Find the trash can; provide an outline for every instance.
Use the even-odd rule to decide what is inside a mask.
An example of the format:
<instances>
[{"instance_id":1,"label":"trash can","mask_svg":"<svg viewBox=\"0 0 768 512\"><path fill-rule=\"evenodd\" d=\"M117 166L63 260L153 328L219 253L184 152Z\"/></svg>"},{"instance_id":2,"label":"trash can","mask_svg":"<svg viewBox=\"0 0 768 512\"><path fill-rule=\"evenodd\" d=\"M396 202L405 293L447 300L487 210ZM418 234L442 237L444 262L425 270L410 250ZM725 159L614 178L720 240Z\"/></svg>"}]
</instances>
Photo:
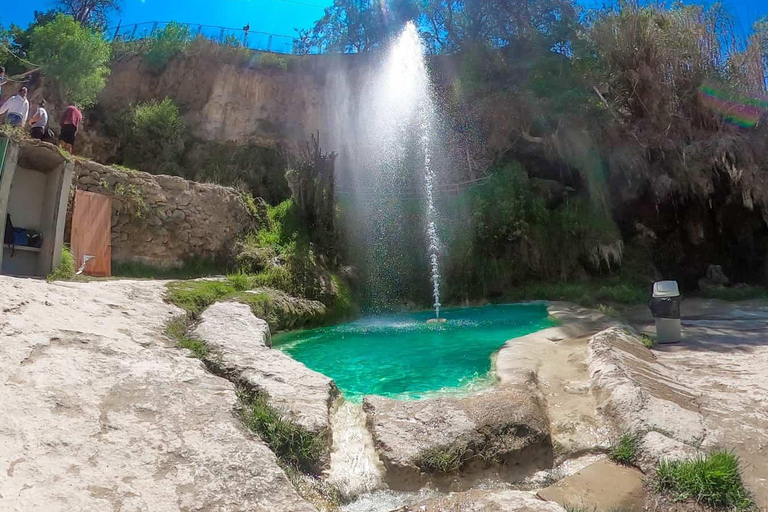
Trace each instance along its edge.
<instances>
[{"instance_id":1,"label":"trash can","mask_svg":"<svg viewBox=\"0 0 768 512\"><path fill-rule=\"evenodd\" d=\"M653 284L653 294L649 304L652 313L655 320L657 335L657 342L661 344L675 343L680 342L682 337L681 332L680 307L681 298L677 281L660 281Z\"/></svg>"}]
</instances>

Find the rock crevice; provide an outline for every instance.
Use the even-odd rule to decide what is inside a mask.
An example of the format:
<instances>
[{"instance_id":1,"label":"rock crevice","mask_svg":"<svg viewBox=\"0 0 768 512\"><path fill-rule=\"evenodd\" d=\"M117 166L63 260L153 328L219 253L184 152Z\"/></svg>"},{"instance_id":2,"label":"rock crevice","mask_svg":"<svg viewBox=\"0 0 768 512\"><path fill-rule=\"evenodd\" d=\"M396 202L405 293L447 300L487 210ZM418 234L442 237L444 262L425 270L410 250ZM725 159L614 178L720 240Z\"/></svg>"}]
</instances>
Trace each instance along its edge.
<instances>
[{"instance_id":1,"label":"rock crevice","mask_svg":"<svg viewBox=\"0 0 768 512\"><path fill-rule=\"evenodd\" d=\"M312 433L330 436L330 408L339 392L333 380L308 368L280 351L271 348L270 330L267 322L254 316L249 306L235 302L222 302L212 305L202 313L200 322L191 334L204 341L212 350L216 367L234 381L240 383L253 391L267 395L270 405L286 413L293 422Z\"/></svg>"}]
</instances>

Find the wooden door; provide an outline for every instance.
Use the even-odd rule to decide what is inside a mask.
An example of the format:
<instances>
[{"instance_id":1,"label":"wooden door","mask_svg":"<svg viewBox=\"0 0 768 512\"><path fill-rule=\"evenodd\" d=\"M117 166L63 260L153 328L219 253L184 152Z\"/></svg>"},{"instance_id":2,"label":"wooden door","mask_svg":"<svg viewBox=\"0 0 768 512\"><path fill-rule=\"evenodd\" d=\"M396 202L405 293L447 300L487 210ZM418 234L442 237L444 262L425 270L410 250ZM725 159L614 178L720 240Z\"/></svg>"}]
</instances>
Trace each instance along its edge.
<instances>
[{"instance_id":1,"label":"wooden door","mask_svg":"<svg viewBox=\"0 0 768 512\"><path fill-rule=\"evenodd\" d=\"M85 256L91 256L84 267L83 274L102 277L111 275L111 216L112 202L111 197L91 192L76 190L72 220L71 245L75 260L76 270L82 268Z\"/></svg>"}]
</instances>

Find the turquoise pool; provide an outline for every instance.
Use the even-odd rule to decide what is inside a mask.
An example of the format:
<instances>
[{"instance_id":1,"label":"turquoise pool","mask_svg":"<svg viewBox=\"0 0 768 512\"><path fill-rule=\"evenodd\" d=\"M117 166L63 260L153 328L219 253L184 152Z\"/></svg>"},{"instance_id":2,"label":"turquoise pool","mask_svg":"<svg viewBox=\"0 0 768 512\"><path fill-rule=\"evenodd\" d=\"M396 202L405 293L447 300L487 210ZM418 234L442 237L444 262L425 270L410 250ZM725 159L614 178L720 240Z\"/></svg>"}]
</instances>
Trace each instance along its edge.
<instances>
[{"instance_id":1,"label":"turquoise pool","mask_svg":"<svg viewBox=\"0 0 768 512\"><path fill-rule=\"evenodd\" d=\"M333 378L347 399L356 401L369 394L408 399L420 398L434 392L449 391L471 385L480 385L490 380L491 356L508 340L551 326L544 303L496 305L473 308L446 309L441 315L448 321L438 324L428 324L427 320L434 317L433 311L364 318L347 324L287 334L275 338L274 345L312 369Z\"/></svg>"}]
</instances>

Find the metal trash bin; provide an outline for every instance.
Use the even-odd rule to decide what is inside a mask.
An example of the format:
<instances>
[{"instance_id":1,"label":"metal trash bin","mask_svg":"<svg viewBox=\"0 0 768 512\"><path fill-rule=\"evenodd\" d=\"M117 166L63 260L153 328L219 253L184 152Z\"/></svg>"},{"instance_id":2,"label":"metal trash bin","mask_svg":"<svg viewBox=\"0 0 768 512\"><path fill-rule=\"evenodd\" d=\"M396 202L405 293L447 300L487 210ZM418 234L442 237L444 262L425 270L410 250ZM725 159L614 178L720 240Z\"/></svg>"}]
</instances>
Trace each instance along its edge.
<instances>
[{"instance_id":1,"label":"metal trash bin","mask_svg":"<svg viewBox=\"0 0 768 512\"><path fill-rule=\"evenodd\" d=\"M661 344L677 343L681 341L682 335L681 331L680 308L681 298L677 281L660 281L653 284L653 294L649 304L652 313L655 320L657 335L657 342Z\"/></svg>"}]
</instances>

